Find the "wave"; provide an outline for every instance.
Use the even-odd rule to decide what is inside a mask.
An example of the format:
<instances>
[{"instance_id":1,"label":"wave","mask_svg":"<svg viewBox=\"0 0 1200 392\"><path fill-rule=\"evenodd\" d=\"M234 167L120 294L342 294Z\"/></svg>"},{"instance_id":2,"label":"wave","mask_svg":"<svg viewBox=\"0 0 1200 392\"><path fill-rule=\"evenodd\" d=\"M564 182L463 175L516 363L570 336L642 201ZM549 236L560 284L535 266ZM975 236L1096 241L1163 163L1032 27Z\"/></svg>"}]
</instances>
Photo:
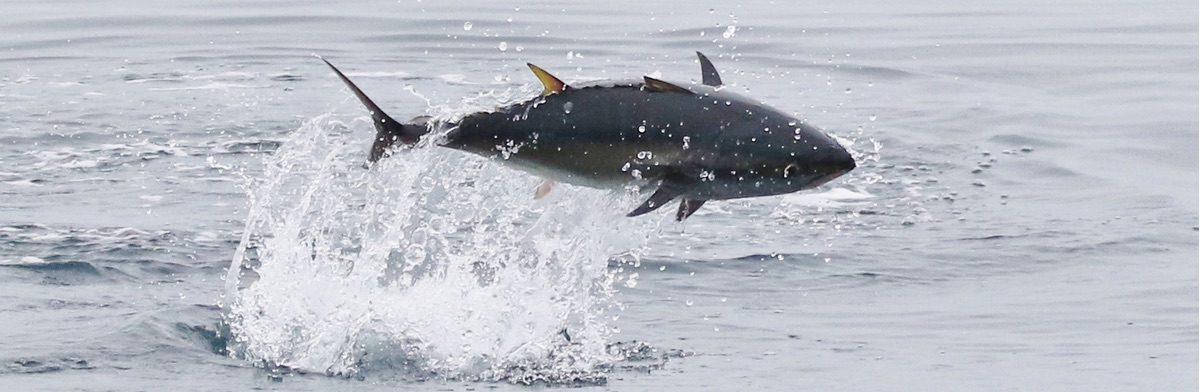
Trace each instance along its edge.
<instances>
[{"instance_id":1,"label":"wave","mask_svg":"<svg viewBox=\"0 0 1200 392\"><path fill-rule=\"evenodd\" d=\"M249 186L251 210L243 240L227 278L227 322L234 338L229 345L236 356L265 366L349 377L394 368L438 378L560 384L603 383L616 357L606 349L611 331L604 315L619 303L612 298L619 275L608 267L609 256L642 247L649 222L621 218L630 198L566 185L539 202L532 197L537 180L480 158L440 149L410 149L363 171L361 142L370 136L343 131L339 122L326 115L303 124L266 162L265 175Z\"/></svg>"}]
</instances>

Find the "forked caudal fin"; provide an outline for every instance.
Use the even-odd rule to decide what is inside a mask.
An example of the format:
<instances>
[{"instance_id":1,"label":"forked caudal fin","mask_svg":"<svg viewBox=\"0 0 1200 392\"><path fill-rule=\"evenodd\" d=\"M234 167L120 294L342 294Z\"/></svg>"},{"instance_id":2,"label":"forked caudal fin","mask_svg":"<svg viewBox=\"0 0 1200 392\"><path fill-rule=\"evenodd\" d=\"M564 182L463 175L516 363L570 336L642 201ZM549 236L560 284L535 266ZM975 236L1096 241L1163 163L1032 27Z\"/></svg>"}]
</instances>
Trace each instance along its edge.
<instances>
[{"instance_id":1,"label":"forked caudal fin","mask_svg":"<svg viewBox=\"0 0 1200 392\"><path fill-rule=\"evenodd\" d=\"M404 144L415 144L424 134L428 133L428 128L423 124L403 124L390 117L347 77L327 60L321 58L339 77L369 111L377 132L367 160L372 163L388 155L389 148L397 142Z\"/></svg>"}]
</instances>

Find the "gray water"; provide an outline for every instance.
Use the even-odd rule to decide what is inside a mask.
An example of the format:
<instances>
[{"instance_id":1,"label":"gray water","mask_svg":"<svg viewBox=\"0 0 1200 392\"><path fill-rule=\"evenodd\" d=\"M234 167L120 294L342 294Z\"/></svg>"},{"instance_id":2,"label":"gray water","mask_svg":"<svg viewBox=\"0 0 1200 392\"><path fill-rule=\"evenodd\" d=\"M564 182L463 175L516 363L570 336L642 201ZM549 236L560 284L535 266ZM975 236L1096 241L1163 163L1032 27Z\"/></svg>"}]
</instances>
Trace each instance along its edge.
<instances>
[{"instance_id":1,"label":"gray water","mask_svg":"<svg viewBox=\"0 0 1200 392\"><path fill-rule=\"evenodd\" d=\"M0 390L466 390L569 386L611 390L1197 390L1198 160L1197 4L1193 1L959 2L762 2L488 3L420 1L278 2L7 1L0 18ZM359 168L373 132L364 111L314 53L340 66L395 117L461 115L533 97L540 88L524 64L531 61L570 82L655 76L684 82L699 80L696 50L707 53L734 90L792 113L838 137L859 158L859 169L819 189L800 194L710 203L684 224L673 223L669 211L634 219L620 217L639 201L629 195L562 185L544 201L531 198L538 179L497 162L431 149L404 152L369 172Z\"/></svg>"}]
</instances>

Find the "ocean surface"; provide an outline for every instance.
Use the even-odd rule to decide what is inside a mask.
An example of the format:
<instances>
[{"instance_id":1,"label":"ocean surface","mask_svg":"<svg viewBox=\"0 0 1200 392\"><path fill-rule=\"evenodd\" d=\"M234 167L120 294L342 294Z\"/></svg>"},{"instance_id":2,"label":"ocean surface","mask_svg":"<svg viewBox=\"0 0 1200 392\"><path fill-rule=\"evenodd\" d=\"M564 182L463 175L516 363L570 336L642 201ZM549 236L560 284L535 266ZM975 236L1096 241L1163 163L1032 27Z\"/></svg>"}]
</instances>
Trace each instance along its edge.
<instances>
[{"instance_id":1,"label":"ocean surface","mask_svg":"<svg viewBox=\"0 0 1200 392\"><path fill-rule=\"evenodd\" d=\"M1081 391L1194 391L1198 389L1198 7L1196 1L961 1L671 2L276 1L6 0L0 20L0 390L463 390L519 390L583 386L586 390ZM397 120L426 114L451 118L535 97L541 88L524 63L533 62L571 83L650 76L687 83L701 80L695 50L708 54L731 89L797 116L837 137L858 158L858 169L818 189L784 196L711 202L681 225L667 209L635 219L624 218L638 196L562 185L544 200L531 197L540 179L491 160L433 147L402 152L367 171L361 167L374 132L365 111L315 54L337 64Z\"/></svg>"}]
</instances>

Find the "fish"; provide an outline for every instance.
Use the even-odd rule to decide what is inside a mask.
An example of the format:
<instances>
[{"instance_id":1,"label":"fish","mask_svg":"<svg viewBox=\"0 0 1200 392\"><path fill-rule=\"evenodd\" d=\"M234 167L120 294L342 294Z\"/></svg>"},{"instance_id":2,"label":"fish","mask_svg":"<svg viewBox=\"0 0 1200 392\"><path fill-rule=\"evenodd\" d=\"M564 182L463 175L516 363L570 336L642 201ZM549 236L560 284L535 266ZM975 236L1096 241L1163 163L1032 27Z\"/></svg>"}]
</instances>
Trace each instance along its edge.
<instances>
[{"instance_id":1,"label":"fish","mask_svg":"<svg viewBox=\"0 0 1200 392\"><path fill-rule=\"evenodd\" d=\"M543 92L534 98L490 111L465 115L461 119L437 122L424 115L403 124L391 118L331 62L321 58L369 111L377 133L368 154L366 167L393 154L400 146L414 146L425 137L434 137L432 144L497 160L545 179L535 190L535 199L547 195L557 182L602 189L627 189L631 186L654 192L626 216L636 218L679 199L675 219L682 222L711 200L726 200L786 194L816 188L855 169L855 159L838 141L825 132L789 114L736 93L725 86L714 64L703 54L696 51L701 67L701 83L675 83L647 76L639 80L607 81L572 86L532 63L526 63L543 86Z\"/></svg>"}]
</instances>

